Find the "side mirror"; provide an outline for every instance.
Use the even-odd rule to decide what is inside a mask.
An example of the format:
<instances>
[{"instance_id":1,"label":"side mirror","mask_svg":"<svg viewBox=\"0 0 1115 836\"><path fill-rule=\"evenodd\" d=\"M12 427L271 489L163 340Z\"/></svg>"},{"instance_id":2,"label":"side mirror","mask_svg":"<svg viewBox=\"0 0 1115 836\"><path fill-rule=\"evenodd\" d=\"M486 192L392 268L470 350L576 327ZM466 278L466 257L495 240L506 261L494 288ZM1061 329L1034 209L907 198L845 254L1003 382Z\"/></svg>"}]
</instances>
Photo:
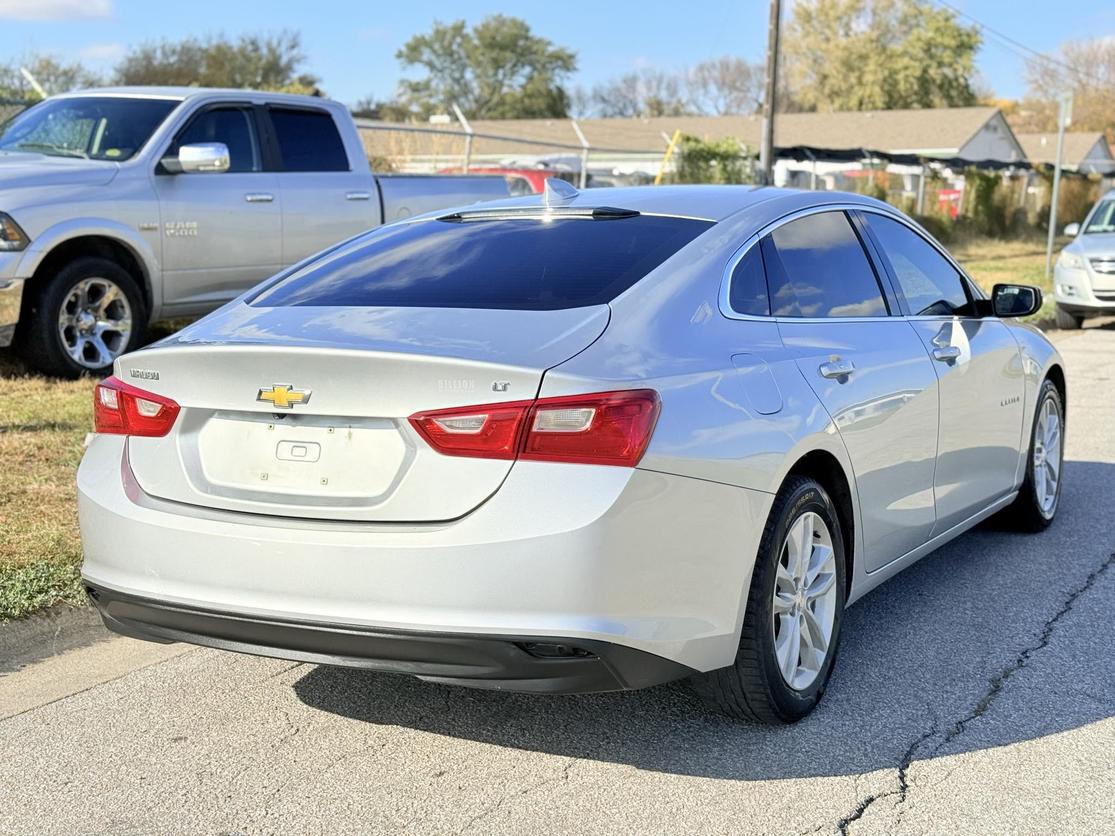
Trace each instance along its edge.
<instances>
[{"instance_id":1,"label":"side mirror","mask_svg":"<svg viewBox=\"0 0 1115 836\"><path fill-rule=\"evenodd\" d=\"M1079 234L1081 228L1079 223L1070 223L1064 227L1064 236L1075 237Z\"/></svg>"},{"instance_id":2,"label":"side mirror","mask_svg":"<svg viewBox=\"0 0 1115 836\"><path fill-rule=\"evenodd\" d=\"M1032 315L1041 309L1043 302L1042 290L1032 286L1007 284L996 284L992 290L991 297L992 309L995 316L1000 317L1018 317Z\"/></svg>"},{"instance_id":3,"label":"side mirror","mask_svg":"<svg viewBox=\"0 0 1115 836\"><path fill-rule=\"evenodd\" d=\"M223 143L198 143L185 145L179 148L177 157L169 156L163 159L163 166L169 173L224 173L230 168L230 158L227 146Z\"/></svg>"}]
</instances>

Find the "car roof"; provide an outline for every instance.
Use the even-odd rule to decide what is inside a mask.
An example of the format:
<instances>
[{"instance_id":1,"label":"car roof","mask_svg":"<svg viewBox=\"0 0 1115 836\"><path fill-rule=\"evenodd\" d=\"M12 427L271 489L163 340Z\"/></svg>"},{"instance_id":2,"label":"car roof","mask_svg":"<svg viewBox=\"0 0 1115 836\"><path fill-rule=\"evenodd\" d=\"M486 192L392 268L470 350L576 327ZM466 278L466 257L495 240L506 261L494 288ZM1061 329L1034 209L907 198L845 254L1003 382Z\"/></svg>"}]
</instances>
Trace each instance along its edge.
<instances>
[{"instance_id":1,"label":"car roof","mask_svg":"<svg viewBox=\"0 0 1115 836\"><path fill-rule=\"evenodd\" d=\"M606 207L632 210L645 214L656 214L719 221L763 203L781 198L793 203L795 209L837 203L856 203L866 205L886 205L865 196L841 192L817 192L804 190L744 185L674 185L670 186L638 186L579 190L574 198L560 202L561 207L597 208ZM545 205L545 194L497 200L469 207L473 210L521 209Z\"/></svg>"},{"instance_id":2,"label":"car roof","mask_svg":"<svg viewBox=\"0 0 1115 836\"><path fill-rule=\"evenodd\" d=\"M51 98L63 98L97 96L109 96L165 99L179 101L212 96L247 98L264 98L270 101L286 101L292 103L315 103L319 104L334 103L331 99L306 95L247 89L168 86L120 86L92 88L65 93Z\"/></svg>"}]
</instances>

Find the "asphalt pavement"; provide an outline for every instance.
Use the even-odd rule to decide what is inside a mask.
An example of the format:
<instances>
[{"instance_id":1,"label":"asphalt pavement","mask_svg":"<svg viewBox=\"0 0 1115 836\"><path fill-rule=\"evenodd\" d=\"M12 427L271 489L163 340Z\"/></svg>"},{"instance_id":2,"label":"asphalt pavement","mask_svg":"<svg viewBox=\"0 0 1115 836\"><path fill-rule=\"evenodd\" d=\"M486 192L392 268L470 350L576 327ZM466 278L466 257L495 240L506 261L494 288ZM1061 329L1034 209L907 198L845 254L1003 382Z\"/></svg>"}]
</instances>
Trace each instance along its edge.
<instances>
[{"instance_id":1,"label":"asphalt pavement","mask_svg":"<svg viewBox=\"0 0 1115 836\"><path fill-rule=\"evenodd\" d=\"M1112 617L1115 595L1115 325L1056 337L1068 368L1067 466L1060 514L1050 531L1034 536L1015 534L988 523L938 551L863 599L846 614L841 657L823 705L801 724L777 729L738 724L707 712L682 683L631 693L574 697L522 696L431 685L407 678L98 636L0 675L0 833L608 832L613 833L997 833L1112 832L1115 827L1115 690Z\"/></svg>"}]
</instances>

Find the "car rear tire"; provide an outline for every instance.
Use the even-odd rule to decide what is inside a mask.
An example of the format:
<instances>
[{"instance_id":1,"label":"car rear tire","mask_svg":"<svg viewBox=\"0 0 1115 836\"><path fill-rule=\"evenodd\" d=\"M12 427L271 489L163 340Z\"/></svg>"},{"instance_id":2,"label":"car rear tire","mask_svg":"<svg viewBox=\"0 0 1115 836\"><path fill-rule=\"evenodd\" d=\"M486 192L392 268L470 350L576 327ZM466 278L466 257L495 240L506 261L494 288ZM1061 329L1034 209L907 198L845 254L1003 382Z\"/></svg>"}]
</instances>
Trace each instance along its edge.
<instances>
[{"instance_id":1,"label":"car rear tire","mask_svg":"<svg viewBox=\"0 0 1115 836\"><path fill-rule=\"evenodd\" d=\"M1057 328L1063 330L1074 330L1082 327L1083 317L1072 314L1065 310L1059 305L1055 306L1054 317Z\"/></svg>"},{"instance_id":2,"label":"car rear tire","mask_svg":"<svg viewBox=\"0 0 1115 836\"><path fill-rule=\"evenodd\" d=\"M733 718L775 725L793 723L809 714L822 698L836 657L846 596L846 560L839 517L828 494L818 482L805 477L791 475L777 495L762 537L750 587L739 649L733 665L693 677L693 686L713 707Z\"/></svg>"},{"instance_id":3,"label":"car rear tire","mask_svg":"<svg viewBox=\"0 0 1115 836\"><path fill-rule=\"evenodd\" d=\"M16 336L16 350L30 366L46 374L66 378L76 378L86 374L104 376L110 373L115 358L138 347L144 335L147 313L142 294L135 278L123 267L108 259L97 257L80 257L66 265L52 279L30 283L27 289L29 295Z\"/></svg>"},{"instance_id":4,"label":"car rear tire","mask_svg":"<svg viewBox=\"0 0 1115 836\"><path fill-rule=\"evenodd\" d=\"M1040 532L1052 523L1057 511L1063 483L1064 421L1064 407L1060 392L1054 383L1047 379L1041 386L1032 423L1025 477L1017 498L1006 510L1005 517L1012 527L1027 532Z\"/></svg>"}]
</instances>

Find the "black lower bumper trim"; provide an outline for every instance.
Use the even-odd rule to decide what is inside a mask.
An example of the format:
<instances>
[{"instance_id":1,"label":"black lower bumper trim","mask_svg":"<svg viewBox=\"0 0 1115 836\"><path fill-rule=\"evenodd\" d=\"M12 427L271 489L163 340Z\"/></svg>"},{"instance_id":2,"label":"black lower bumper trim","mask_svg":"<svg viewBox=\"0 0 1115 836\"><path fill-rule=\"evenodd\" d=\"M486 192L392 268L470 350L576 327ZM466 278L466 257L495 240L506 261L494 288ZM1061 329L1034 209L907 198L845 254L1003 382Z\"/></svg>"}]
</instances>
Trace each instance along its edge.
<instances>
[{"instance_id":1,"label":"black lower bumper trim","mask_svg":"<svg viewBox=\"0 0 1115 836\"><path fill-rule=\"evenodd\" d=\"M635 689L689 676L695 670L650 653L607 642L548 636L506 636L398 631L354 625L297 622L200 609L133 596L103 587L86 586L108 629L133 638L165 643L178 641L226 650L311 663L354 667L417 676L426 680L483 688L525 692L578 693Z\"/></svg>"}]
</instances>

